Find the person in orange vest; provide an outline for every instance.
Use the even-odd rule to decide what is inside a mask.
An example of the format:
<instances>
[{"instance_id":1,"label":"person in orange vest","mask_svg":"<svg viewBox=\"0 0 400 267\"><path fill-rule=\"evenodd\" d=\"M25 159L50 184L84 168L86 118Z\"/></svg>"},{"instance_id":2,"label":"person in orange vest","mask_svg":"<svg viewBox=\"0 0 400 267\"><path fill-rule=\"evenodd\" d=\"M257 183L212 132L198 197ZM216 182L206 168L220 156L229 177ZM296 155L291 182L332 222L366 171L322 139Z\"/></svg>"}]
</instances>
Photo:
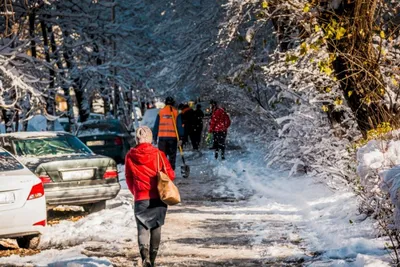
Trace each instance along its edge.
<instances>
[{"instance_id":1,"label":"person in orange vest","mask_svg":"<svg viewBox=\"0 0 400 267\"><path fill-rule=\"evenodd\" d=\"M160 110L155 122L153 129L153 135L154 143L157 144L157 137L158 139L158 148L166 154L168 158L173 170L175 170L176 155L177 151L177 147L182 145L182 140L184 133L182 123L181 114L179 114L177 109L173 105L176 103L172 97L167 97L165 102L166 106ZM176 127L179 136L177 136L175 128ZM179 145L178 143L178 139L179 137Z\"/></svg>"}]
</instances>

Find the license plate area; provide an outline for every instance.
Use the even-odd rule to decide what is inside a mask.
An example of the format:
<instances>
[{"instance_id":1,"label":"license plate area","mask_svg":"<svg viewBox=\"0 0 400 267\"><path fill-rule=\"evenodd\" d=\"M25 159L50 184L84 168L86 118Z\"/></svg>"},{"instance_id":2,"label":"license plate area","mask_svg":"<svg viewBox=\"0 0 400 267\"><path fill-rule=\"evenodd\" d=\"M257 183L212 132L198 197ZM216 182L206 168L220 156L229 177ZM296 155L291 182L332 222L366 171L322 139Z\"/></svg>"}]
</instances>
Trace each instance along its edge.
<instances>
[{"instance_id":1,"label":"license plate area","mask_svg":"<svg viewBox=\"0 0 400 267\"><path fill-rule=\"evenodd\" d=\"M0 204L13 204L15 201L15 194L12 192L3 192L1 193L0 194Z\"/></svg>"},{"instance_id":2,"label":"license plate area","mask_svg":"<svg viewBox=\"0 0 400 267\"><path fill-rule=\"evenodd\" d=\"M76 170L65 170L61 171L61 176L64 181L83 180L90 179L94 178L95 170L93 169L82 169Z\"/></svg>"},{"instance_id":3,"label":"license plate area","mask_svg":"<svg viewBox=\"0 0 400 267\"><path fill-rule=\"evenodd\" d=\"M103 140L98 140L94 141L87 141L86 144L88 146L101 146L105 144L105 141Z\"/></svg>"}]
</instances>

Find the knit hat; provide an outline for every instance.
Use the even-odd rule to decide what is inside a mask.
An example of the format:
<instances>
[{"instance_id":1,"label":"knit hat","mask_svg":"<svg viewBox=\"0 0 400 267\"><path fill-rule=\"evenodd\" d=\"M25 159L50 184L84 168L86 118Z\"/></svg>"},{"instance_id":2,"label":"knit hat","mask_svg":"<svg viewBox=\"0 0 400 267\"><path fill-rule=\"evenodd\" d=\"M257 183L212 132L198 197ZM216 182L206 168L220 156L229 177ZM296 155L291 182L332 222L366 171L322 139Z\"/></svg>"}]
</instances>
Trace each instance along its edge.
<instances>
[{"instance_id":1,"label":"knit hat","mask_svg":"<svg viewBox=\"0 0 400 267\"><path fill-rule=\"evenodd\" d=\"M151 143L153 138L151 129L147 126L140 126L136 131L136 140L138 144L147 143Z\"/></svg>"}]
</instances>

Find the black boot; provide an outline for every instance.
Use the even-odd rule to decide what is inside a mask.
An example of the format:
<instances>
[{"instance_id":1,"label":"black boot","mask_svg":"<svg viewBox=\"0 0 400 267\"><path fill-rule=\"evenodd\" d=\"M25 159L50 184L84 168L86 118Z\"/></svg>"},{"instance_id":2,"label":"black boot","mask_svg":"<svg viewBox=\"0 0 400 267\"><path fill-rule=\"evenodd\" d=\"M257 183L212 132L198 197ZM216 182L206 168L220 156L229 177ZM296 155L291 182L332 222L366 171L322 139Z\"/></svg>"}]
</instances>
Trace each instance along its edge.
<instances>
[{"instance_id":1,"label":"black boot","mask_svg":"<svg viewBox=\"0 0 400 267\"><path fill-rule=\"evenodd\" d=\"M155 267L155 260L158 252L158 248L152 248L150 251L150 261L152 265L152 267Z\"/></svg>"},{"instance_id":2,"label":"black boot","mask_svg":"<svg viewBox=\"0 0 400 267\"><path fill-rule=\"evenodd\" d=\"M218 159L218 152L215 152L215 159Z\"/></svg>"},{"instance_id":3,"label":"black boot","mask_svg":"<svg viewBox=\"0 0 400 267\"><path fill-rule=\"evenodd\" d=\"M149 250L148 246L141 246L140 249L140 253L142 261L142 266L145 267L152 267L152 265L150 261L150 257Z\"/></svg>"}]
</instances>

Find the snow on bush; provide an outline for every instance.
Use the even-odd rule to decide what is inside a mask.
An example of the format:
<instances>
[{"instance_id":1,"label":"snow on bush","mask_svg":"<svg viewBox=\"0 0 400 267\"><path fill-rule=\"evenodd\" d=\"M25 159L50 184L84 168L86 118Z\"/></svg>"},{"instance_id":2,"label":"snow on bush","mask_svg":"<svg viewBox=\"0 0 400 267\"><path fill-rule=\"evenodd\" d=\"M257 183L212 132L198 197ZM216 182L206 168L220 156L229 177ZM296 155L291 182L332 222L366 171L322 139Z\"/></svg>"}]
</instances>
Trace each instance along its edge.
<instances>
[{"instance_id":1,"label":"snow on bush","mask_svg":"<svg viewBox=\"0 0 400 267\"><path fill-rule=\"evenodd\" d=\"M384 219L390 221L396 229L400 229L400 145L400 141L396 140L372 140L357 150L357 159L358 163L357 172L360 178L360 184L365 194L365 198L369 200L367 209L370 208L374 215L379 215L382 208L387 208L391 210L390 203L387 203L386 193L389 195L390 202L394 205L393 216L391 219L390 217Z\"/></svg>"}]
</instances>

